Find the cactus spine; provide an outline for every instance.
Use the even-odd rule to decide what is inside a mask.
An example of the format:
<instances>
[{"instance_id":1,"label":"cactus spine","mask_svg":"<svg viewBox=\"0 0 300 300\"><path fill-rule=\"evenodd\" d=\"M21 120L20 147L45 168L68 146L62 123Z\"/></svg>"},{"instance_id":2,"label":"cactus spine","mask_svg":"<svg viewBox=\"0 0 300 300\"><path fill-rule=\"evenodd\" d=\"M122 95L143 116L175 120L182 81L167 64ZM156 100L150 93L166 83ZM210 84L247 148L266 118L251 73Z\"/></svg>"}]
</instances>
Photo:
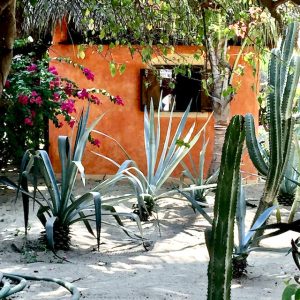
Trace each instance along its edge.
<instances>
[{"instance_id":1,"label":"cactus spine","mask_svg":"<svg viewBox=\"0 0 300 300\"><path fill-rule=\"evenodd\" d=\"M257 218L265 208L272 205L276 198L290 154L291 143L293 138L294 119L292 115L293 102L298 84L300 72L300 58L293 55L294 48L298 37L298 23L293 23L288 26L285 38L281 45L280 49L273 49L271 52L271 58L269 63L268 82L269 88L267 100L269 135L269 141L270 153L268 161L263 158L259 144L255 135L253 116L250 114L245 115L246 140L248 150L251 160L259 172L266 177L266 182L263 196L253 222L255 222Z\"/></svg>"},{"instance_id":2,"label":"cactus spine","mask_svg":"<svg viewBox=\"0 0 300 300\"><path fill-rule=\"evenodd\" d=\"M232 275L232 255L234 239L234 221L235 217L238 193L240 170L240 162L245 135L244 124L244 118L241 116L234 116L231 120L226 132L225 139L222 152L222 156L214 209L214 217L212 231L207 238L210 260L208 270L208 300L226 300L230 299L230 290Z\"/></svg>"}]
</instances>

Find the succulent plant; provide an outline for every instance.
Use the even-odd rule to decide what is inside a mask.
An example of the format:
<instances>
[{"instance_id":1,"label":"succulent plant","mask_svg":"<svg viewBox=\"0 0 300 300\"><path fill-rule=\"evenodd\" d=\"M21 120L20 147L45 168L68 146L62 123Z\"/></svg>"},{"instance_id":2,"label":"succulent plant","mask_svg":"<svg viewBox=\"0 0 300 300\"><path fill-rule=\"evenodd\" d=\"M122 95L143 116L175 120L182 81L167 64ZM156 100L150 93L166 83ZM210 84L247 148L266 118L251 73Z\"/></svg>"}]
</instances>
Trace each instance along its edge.
<instances>
[{"instance_id":1,"label":"succulent plant","mask_svg":"<svg viewBox=\"0 0 300 300\"><path fill-rule=\"evenodd\" d=\"M268 92L267 101L270 155L268 160L264 159L260 146L256 137L253 117L250 113L245 116L246 142L250 157L258 172L266 177L266 182L263 196L261 200L255 217L254 222L266 208L272 206L278 193L290 155L291 144L293 139L294 123L294 119L292 115L293 103L299 79L300 71L300 57L293 55L295 46L298 36L299 23L292 23L287 27L286 35L279 49L272 49L269 65L268 80Z\"/></svg>"},{"instance_id":2,"label":"succulent plant","mask_svg":"<svg viewBox=\"0 0 300 300\"><path fill-rule=\"evenodd\" d=\"M211 231L206 231L206 240L208 249L210 256L210 260L208 270L208 300L226 300L230 299L230 291L232 275L232 257L234 242L234 223L238 196L238 192L240 177L240 162L245 135L244 120L242 116L237 115L233 117L227 129L224 143L222 151L222 155L214 208L214 218Z\"/></svg>"}]
</instances>

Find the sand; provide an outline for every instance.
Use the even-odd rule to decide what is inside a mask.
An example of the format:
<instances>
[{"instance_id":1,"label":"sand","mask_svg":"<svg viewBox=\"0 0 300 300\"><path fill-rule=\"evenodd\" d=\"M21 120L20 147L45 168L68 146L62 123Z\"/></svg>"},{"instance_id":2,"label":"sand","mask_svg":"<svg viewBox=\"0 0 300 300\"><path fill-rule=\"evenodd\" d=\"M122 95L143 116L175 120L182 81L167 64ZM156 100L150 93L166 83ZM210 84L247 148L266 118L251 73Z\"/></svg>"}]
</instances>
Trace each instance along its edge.
<instances>
[{"instance_id":1,"label":"sand","mask_svg":"<svg viewBox=\"0 0 300 300\"><path fill-rule=\"evenodd\" d=\"M72 230L72 248L69 252L58 251L60 256L67 258L71 262L66 262L56 258L51 252L37 246L37 240L42 229L40 224L31 208L30 215L30 229L27 239L29 245L27 251L22 248L25 241L21 199L15 204L11 203L15 196L15 191L2 187L0 191L0 271L20 273L38 276L57 277L74 283L82 293L82 298L87 300L108 299L188 299L206 300L207 291L207 267L209 259L204 240L204 231L209 225L201 215L194 213L187 202L169 198L159 201L159 228L155 220L143 224L144 233L153 243L150 251L146 251L140 243L129 241L127 237L122 230L103 223L100 252L96 251L96 240L86 230L83 225L75 225ZM262 245L279 250L270 252L252 252L249 257L248 275L240 279L232 281L232 299L280 299L286 280L291 278L299 272L293 262L291 255L286 255L286 250L290 245L291 237L298 237L298 233L289 233L271 239L265 240ZM30 281L28 287L13 299L70 299L70 295L63 289L54 284ZM262 184L258 184L247 187L247 197L254 203L259 199L262 189ZM116 187L114 194L119 196L126 191L127 187L121 186ZM137 232L135 223L130 220L125 220L126 226ZM254 209L249 208L247 213L249 224L254 213ZM131 204L119 206L119 211L129 211ZM91 179L87 186L92 186L96 183ZM106 221L114 223L111 217L106 217ZM285 214L288 210L282 209Z\"/></svg>"}]
</instances>

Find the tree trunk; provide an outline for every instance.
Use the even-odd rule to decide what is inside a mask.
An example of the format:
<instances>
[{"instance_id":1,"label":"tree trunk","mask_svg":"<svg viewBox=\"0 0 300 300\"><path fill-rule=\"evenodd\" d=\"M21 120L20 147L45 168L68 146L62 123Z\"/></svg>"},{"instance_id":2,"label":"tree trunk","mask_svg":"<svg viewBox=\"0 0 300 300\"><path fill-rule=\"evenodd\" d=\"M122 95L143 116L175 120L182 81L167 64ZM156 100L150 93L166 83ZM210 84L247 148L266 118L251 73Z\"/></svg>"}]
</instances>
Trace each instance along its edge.
<instances>
[{"instance_id":1,"label":"tree trunk","mask_svg":"<svg viewBox=\"0 0 300 300\"><path fill-rule=\"evenodd\" d=\"M16 0L0 0L0 97L1 97L6 80L9 73L12 59L13 55L13 47L16 31L16 23L15 16ZM1 106L1 100L0 103Z\"/></svg>"},{"instance_id":2,"label":"tree trunk","mask_svg":"<svg viewBox=\"0 0 300 300\"><path fill-rule=\"evenodd\" d=\"M232 69L226 60L227 48L227 39L220 39L216 47L213 46L212 42L209 37L207 40L207 51L212 73L213 85L211 93L213 105L214 118L215 122L214 127L214 141L213 156L209 170L209 175L211 175L219 169L221 161L222 149L225 137L225 133L229 122L230 106L230 102L234 96L227 90L230 86L230 79L232 75Z\"/></svg>"}]
</instances>

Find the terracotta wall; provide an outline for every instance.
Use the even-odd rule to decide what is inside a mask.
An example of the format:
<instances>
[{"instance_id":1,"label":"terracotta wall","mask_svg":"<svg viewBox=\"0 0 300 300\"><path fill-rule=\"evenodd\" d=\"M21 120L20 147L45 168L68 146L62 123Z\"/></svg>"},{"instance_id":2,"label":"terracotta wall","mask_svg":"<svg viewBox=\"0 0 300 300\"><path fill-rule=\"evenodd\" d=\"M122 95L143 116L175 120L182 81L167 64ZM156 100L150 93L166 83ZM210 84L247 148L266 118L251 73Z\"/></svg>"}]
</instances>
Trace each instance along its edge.
<instances>
[{"instance_id":1,"label":"terracotta wall","mask_svg":"<svg viewBox=\"0 0 300 300\"><path fill-rule=\"evenodd\" d=\"M60 75L67 77L75 81L82 87L90 88L95 87L104 88L114 95L120 95L125 101L125 106L118 106L112 103L104 97L101 106L93 105L90 117L90 121L104 112L107 112L96 128L119 141L129 154L137 163L142 170L146 170L143 130L143 114L140 110L140 69L145 67L142 62L139 55L135 55L132 59L127 48L121 47L110 50L110 54L116 62L126 62L127 66L124 74L111 77L108 61L112 58L104 56L108 53L106 47L101 54L96 52L96 47L87 47L85 59L81 60L76 57L78 47L71 45L65 45L57 43L64 35L55 35L54 43L49 52L51 57L69 57L91 69L95 76L94 82L87 81L80 71L67 64L54 63L58 70ZM83 162L87 174L114 174L116 167L102 158L96 156L89 151L94 150L113 159L119 163L123 162L126 158L120 149L110 140L104 137L100 137L101 141L100 149L89 144ZM256 79L247 65L244 76L240 78L241 84L238 93L232 102L231 108L232 114L243 114L250 112L254 114L257 122L258 108L254 86ZM57 135L70 135L71 131L67 125L58 130L50 123L50 157L54 164L56 173L60 171L57 147ZM198 131L208 119L209 113L192 113L188 120L188 127L194 122ZM213 118L207 127L206 135L210 140L207 151L206 160L206 171L212 158L212 149L214 137L213 130ZM256 172L246 156L244 157L244 168L249 172ZM197 162L201 146L201 141L191 151ZM177 51L184 53L191 53L195 50L191 47L178 47ZM166 130L168 119L167 115L162 121L162 130ZM180 117L180 112L174 119L174 125L178 124ZM80 111L82 102L78 101L77 110ZM180 169L176 169L174 176L180 175ZM234 56L236 48L231 50Z\"/></svg>"}]
</instances>

